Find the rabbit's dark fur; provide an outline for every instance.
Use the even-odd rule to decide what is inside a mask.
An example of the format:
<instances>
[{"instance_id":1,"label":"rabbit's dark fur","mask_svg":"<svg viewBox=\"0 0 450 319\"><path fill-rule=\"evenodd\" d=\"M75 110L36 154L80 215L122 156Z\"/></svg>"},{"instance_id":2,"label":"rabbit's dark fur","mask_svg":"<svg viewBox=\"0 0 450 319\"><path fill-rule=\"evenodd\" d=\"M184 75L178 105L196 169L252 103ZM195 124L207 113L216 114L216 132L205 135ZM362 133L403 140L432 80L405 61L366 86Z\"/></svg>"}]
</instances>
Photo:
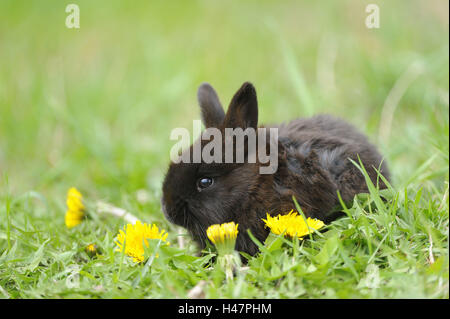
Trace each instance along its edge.
<instances>
[{"instance_id":1,"label":"rabbit's dark fur","mask_svg":"<svg viewBox=\"0 0 450 319\"><path fill-rule=\"evenodd\" d=\"M273 215L288 212L295 208L292 197L296 198L305 215L329 222L336 218L337 214L332 214L333 207L339 204L337 193L339 191L344 201L351 201L356 194L368 191L364 177L349 159L358 162L358 154L373 183L377 184L377 174L375 170L379 168L384 177L389 180L389 171L380 154L364 135L343 120L327 115L320 115L310 118L296 119L288 123L270 127L278 127L278 170L273 174L259 174L259 167L263 164L257 163L210 164L202 163L171 163L163 184L162 208L168 220L187 229L194 239L204 248L206 237L206 229L211 225L233 221L239 224L239 232L235 249L253 255L259 250L247 234L247 228L261 241L265 240L269 232L261 219L266 217L266 213ZM213 88L206 83L199 87L198 98L205 127L215 127L223 131L225 127L256 128L258 119L258 108L255 88L248 82L243 84L233 98L226 115ZM213 185L204 189L198 189L197 181L203 177L215 178ZM386 188L385 184L379 179L379 188ZM203 146L207 141L196 140Z\"/></svg>"}]
</instances>

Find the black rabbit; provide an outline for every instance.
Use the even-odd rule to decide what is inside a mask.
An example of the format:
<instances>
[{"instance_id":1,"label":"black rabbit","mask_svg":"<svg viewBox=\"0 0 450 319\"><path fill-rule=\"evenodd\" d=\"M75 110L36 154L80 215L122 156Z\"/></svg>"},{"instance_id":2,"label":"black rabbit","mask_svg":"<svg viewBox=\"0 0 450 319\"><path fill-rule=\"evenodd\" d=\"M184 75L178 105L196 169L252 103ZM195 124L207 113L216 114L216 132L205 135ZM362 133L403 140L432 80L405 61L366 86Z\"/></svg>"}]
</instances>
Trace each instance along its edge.
<instances>
[{"instance_id":1,"label":"black rabbit","mask_svg":"<svg viewBox=\"0 0 450 319\"><path fill-rule=\"evenodd\" d=\"M337 190L345 201L351 201L356 194L368 191L364 176L348 158L358 162L358 154L373 183L377 183L377 169L389 181L389 171L380 154L364 135L343 120L327 115L320 115L310 118L296 119L288 123L270 127L278 127L278 166L274 174L260 174L259 168L263 165L258 159L255 163L209 163L171 163L163 183L162 209L168 220L187 229L194 239L203 249L206 239L206 229L211 225L233 221L239 224L239 232L235 249L253 255L259 250L247 234L247 228L261 241L265 240L269 232L261 219L266 217L266 213L273 215L283 214L295 209L292 196L296 198L305 215L329 222L338 216L331 211L339 204ZM223 109L215 91L209 84L202 84L197 91L203 122L206 128L216 128L223 132L225 128L257 128L258 116L258 108L255 87L246 81L233 97L226 114ZM203 148L208 141L200 139L193 144L199 143ZM381 189L387 187L380 178L378 184ZM192 155L193 145L188 150ZM272 142L267 139L267 147Z\"/></svg>"}]
</instances>

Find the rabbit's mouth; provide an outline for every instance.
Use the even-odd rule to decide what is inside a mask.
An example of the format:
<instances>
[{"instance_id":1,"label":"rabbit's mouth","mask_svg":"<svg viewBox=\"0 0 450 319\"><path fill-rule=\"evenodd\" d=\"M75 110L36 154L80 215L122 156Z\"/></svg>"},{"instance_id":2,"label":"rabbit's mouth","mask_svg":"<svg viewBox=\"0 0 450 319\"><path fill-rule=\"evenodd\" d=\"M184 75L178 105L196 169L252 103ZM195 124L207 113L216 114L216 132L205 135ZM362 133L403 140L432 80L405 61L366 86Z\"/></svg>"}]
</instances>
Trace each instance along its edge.
<instances>
[{"instance_id":1,"label":"rabbit's mouth","mask_svg":"<svg viewBox=\"0 0 450 319\"><path fill-rule=\"evenodd\" d=\"M182 200L177 201L173 206L166 203L163 197L161 199L161 207L164 214L167 220L172 223L181 226L186 227L188 221L187 220L189 212L188 209L187 204Z\"/></svg>"},{"instance_id":2,"label":"rabbit's mouth","mask_svg":"<svg viewBox=\"0 0 450 319\"><path fill-rule=\"evenodd\" d=\"M205 226L203 222L189 209L188 204L184 200L180 200L174 205L168 205L162 198L161 202L161 206L165 216L168 221L174 224L182 227L188 230L193 238L198 241L202 242L206 239L206 235Z\"/></svg>"}]
</instances>

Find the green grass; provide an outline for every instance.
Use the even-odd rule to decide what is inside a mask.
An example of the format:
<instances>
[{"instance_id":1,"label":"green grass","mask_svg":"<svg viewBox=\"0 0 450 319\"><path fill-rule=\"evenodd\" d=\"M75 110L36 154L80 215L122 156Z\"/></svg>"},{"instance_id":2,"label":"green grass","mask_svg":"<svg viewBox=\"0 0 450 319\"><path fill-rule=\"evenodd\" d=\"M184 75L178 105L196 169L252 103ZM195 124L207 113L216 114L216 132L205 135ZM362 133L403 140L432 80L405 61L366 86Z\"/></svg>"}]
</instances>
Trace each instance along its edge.
<instances>
[{"instance_id":1,"label":"green grass","mask_svg":"<svg viewBox=\"0 0 450 319\"><path fill-rule=\"evenodd\" d=\"M324 2L300 1L195 1L171 2L163 1L119 2L76 1L81 9L81 29L65 29L64 1L0 1L0 298L185 298L190 290L203 279L205 298L449 298L448 214L449 114L448 1L330 1ZM173 127L192 127L192 120L200 118L195 93L200 82L209 81L217 90L223 103L227 104L235 90L246 80L254 82L258 93L260 122L279 122L318 113L331 113L344 118L364 131L385 155L393 175L392 188L383 192L384 202L375 186L357 198L346 210L347 216L327 226L327 230L301 242L270 237L260 253L230 282L226 282L220 269L209 267L210 255L198 258L194 244L186 237L187 248L180 249L177 244L177 228L167 222L160 209L161 182L169 162L170 132ZM100 199L128 210L143 221L155 223L169 232L170 247L159 246L159 257L146 264L135 264L116 250L113 240L125 221L112 217L90 218L74 229L67 229L64 224L66 190L75 185L91 205ZM366 3L377 3L380 8L380 29L367 29L364 25ZM84 250L89 243L95 243L102 254L91 258Z\"/></svg>"}]
</instances>

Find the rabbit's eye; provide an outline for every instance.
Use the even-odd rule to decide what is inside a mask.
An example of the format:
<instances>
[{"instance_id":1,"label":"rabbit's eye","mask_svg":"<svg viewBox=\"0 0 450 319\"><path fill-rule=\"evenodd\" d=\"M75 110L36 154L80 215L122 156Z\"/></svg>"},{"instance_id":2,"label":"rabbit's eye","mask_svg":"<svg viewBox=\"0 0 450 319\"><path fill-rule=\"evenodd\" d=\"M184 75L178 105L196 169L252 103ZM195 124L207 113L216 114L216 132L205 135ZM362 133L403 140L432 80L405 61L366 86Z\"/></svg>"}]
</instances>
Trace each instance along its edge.
<instances>
[{"instance_id":1,"label":"rabbit's eye","mask_svg":"<svg viewBox=\"0 0 450 319\"><path fill-rule=\"evenodd\" d=\"M200 191L201 190L211 186L213 183L213 179L208 177L202 177L197 181L197 185Z\"/></svg>"}]
</instances>

